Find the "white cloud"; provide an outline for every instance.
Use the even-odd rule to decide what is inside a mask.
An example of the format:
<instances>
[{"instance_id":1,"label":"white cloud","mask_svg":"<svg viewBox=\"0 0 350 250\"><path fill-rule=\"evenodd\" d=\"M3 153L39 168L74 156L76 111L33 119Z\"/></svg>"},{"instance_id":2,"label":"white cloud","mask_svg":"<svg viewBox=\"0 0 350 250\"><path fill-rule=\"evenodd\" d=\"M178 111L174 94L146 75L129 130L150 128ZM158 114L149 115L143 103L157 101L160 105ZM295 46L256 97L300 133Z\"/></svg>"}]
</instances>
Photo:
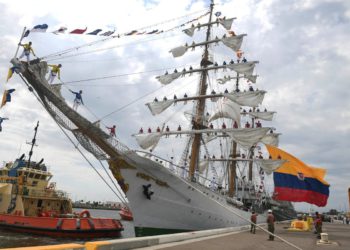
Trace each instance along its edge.
<instances>
[{"instance_id":1,"label":"white cloud","mask_svg":"<svg viewBox=\"0 0 350 250\"><path fill-rule=\"evenodd\" d=\"M326 178L332 185L328 208L342 205L346 195L335 193L346 188L346 167L350 159L348 154L350 130L350 109L348 81L350 76L347 67L350 56L348 27L349 23L349 4L344 1L294 1L290 3L279 1L222 1L215 6L225 15L239 17L234 21L233 28L237 33L247 33L243 47L248 59L259 59L257 71L260 76L256 87L268 90L265 106L278 112L274 126L282 134L280 146L310 164L323 166L330 170ZM175 92L178 97L186 93L192 96L197 90L198 75L191 78L182 78L175 83L161 88L154 77L168 71L197 66L201 51L197 48L195 52L190 51L180 58L173 59L168 50L193 40L178 30L150 37L141 36L116 39L79 50L78 52L88 52L92 50L112 47L116 48L94 53L52 61L56 63L62 62L62 80L67 81L145 71L145 73L94 81L68 84L69 88L76 90L83 89L86 106L100 118L134 101L135 103L104 119L105 125L117 124L118 137L130 147L136 147L136 143L129 135L138 131L141 126L154 128L165 121L174 129L186 120L181 112L191 109L190 105L179 105L165 112L163 116L153 117L144 105L155 97L172 96ZM84 1L61 1L53 6L45 1L21 1L17 0L9 1L0 0L0 78L5 81L10 59L13 55L23 26L31 27L37 24L47 23L50 31L60 26L67 26L69 30L88 27L90 32L96 28L109 29L114 26L119 34L201 10L207 7L207 1L115 1L88 2ZM31 139L31 132L36 121L40 119L39 146L34 156L43 157L50 166L59 187L65 189L75 197L85 199L114 199L113 195L81 158L33 96L15 75L8 84L1 86L0 90L13 87L17 89L13 96L13 101L0 110L0 116L8 116L11 120L3 122L3 130L0 134L0 160L13 160L22 144L22 151L28 151L23 141ZM28 38L33 41L35 52L41 56L97 40L95 36L33 34ZM215 47L211 50L219 53L214 59L220 63L224 60L228 61L235 56L232 51ZM161 154L168 157L181 146L165 147L176 143L161 142ZM155 26L160 29L170 28L197 15ZM92 121L97 119L81 106L79 111ZM222 92L225 87L218 86L213 79L209 87ZM64 88L63 93L70 104L73 96ZM198 41L203 39L205 33L197 33L193 39ZM158 72L146 72L159 68ZM153 91L151 95L140 98ZM338 166L342 166L341 170L337 171Z\"/></svg>"}]
</instances>

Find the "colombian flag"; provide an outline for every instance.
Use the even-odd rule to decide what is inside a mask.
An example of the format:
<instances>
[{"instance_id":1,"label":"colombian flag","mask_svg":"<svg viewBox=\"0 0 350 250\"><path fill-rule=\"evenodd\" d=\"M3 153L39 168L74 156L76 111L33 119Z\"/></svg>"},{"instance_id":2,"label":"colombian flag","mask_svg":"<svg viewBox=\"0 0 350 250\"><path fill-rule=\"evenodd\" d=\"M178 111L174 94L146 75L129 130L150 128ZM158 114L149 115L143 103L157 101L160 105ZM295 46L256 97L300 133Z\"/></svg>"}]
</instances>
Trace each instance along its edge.
<instances>
[{"instance_id":1,"label":"colombian flag","mask_svg":"<svg viewBox=\"0 0 350 250\"><path fill-rule=\"evenodd\" d=\"M10 90L5 90L3 96L0 108L2 108L7 102L11 102L11 93L15 91L15 89L8 89Z\"/></svg>"},{"instance_id":2,"label":"colombian flag","mask_svg":"<svg viewBox=\"0 0 350 250\"><path fill-rule=\"evenodd\" d=\"M325 169L310 167L295 157L277 148L270 145L266 145L268 151L272 158L273 159L282 159L288 161L274 172L274 182L275 188L274 192L275 194L274 198L277 200L282 200L298 202L305 202L316 205L320 207L327 204L329 193L329 184L324 179L326 171Z\"/></svg>"}]
</instances>

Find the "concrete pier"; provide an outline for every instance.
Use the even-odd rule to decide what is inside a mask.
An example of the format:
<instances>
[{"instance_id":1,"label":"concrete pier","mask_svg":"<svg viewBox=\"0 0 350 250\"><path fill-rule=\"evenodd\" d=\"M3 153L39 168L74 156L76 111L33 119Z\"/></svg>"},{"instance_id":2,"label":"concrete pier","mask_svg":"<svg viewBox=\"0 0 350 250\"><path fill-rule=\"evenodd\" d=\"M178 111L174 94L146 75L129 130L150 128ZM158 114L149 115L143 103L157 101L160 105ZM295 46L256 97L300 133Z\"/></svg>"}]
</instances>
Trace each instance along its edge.
<instances>
[{"instance_id":1,"label":"concrete pier","mask_svg":"<svg viewBox=\"0 0 350 250\"><path fill-rule=\"evenodd\" d=\"M104 241L93 241L82 244L69 244L45 246L39 246L20 248L12 248L8 250L71 250L75 249L80 250L108 250L127 249L150 250L158 249L171 250L233 250L249 250L254 249L258 250L262 249L275 250L291 250L296 249L277 238L273 241L268 241L268 234L257 227L256 234L251 234L245 225L244 227L218 229L166 235L120 239ZM307 250L321 249L344 250L350 250L350 225L335 223L323 223L323 232L328 234L329 242L325 244L320 243L313 231L303 232L296 232L287 230L291 223L276 224L275 234L296 246L300 249Z\"/></svg>"},{"instance_id":2,"label":"concrete pier","mask_svg":"<svg viewBox=\"0 0 350 250\"><path fill-rule=\"evenodd\" d=\"M289 250L296 249L277 239L273 241L268 241L268 234L257 228L256 234L251 234L249 231L229 233L202 238L170 243L161 245L143 248L139 248L138 250L162 249L167 250L191 250L195 249L204 250L249 250L253 249L284 250ZM290 223L276 224L275 233L284 239L305 250L323 249L342 250L350 250L350 225L325 223L323 225L323 232L328 233L330 242L330 244L319 244L315 234L312 232L294 232L286 231L290 224Z\"/></svg>"}]
</instances>

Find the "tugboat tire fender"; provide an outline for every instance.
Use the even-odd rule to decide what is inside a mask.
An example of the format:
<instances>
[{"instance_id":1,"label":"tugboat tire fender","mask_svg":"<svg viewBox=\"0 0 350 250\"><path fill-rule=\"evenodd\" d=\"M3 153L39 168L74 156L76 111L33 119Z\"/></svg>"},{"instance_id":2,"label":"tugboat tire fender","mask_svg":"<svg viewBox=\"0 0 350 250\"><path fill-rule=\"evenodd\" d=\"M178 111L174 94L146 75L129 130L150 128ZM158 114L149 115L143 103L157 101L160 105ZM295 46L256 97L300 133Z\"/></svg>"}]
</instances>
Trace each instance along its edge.
<instances>
[{"instance_id":1,"label":"tugboat tire fender","mask_svg":"<svg viewBox=\"0 0 350 250\"><path fill-rule=\"evenodd\" d=\"M83 210L79 215L80 218L90 218L90 212L87 210Z\"/></svg>"}]
</instances>

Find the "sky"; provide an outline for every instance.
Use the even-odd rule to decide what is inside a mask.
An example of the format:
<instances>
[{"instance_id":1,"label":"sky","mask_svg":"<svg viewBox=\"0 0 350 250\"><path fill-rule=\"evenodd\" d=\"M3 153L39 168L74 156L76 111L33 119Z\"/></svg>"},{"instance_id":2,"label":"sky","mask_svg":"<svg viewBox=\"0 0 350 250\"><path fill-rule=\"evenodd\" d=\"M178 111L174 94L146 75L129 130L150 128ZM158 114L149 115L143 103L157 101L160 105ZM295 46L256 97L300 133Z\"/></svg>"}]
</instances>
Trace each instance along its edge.
<instances>
[{"instance_id":1,"label":"sky","mask_svg":"<svg viewBox=\"0 0 350 250\"><path fill-rule=\"evenodd\" d=\"M348 209L347 189L350 185L350 141L350 90L348 86L350 72L347 68L350 61L350 5L349 1L303 0L286 1L270 0L237 0L233 1L216 1L215 10L228 17L237 17L232 27L235 32L248 34L242 46L246 58L260 61L255 70L259 76L256 87L268 91L263 106L278 113L271 125L281 134L279 147L299 158L309 165L327 168L326 180L330 183L330 196L326 208L312 208L327 212L331 207L340 210ZM105 31L115 29L118 34L136 30L170 29L197 17L206 12L209 2L183 0L141 1L137 0L119 1L61 1L53 5L45 1L0 0L0 90L15 88L12 101L0 110L0 116L10 118L3 122L3 130L0 134L0 158L2 162L12 161L22 153L30 151L26 142L31 140L36 122L40 121L38 138L33 157L35 161L44 158L52 173L59 189L67 191L73 199L109 201L117 199L81 156L30 92L17 75L5 83L10 60L15 54L23 27L31 28L35 25L46 23L49 27L46 33L33 33L23 42L32 41L35 53L40 57L99 40L102 36L74 35L67 34L55 35L49 32L64 26L70 30L87 27L89 32L99 28ZM72 103L73 97L67 89L83 90L84 107L79 107L79 112L93 121L103 118L101 124L105 126L117 125L117 136L127 146L138 149L132 134L143 128L160 126L165 121L173 128L187 121L181 113L192 108L188 105L180 105L168 111L162 116L153 117L144 104L158 97L187 94L195 95L198 76L187 77L162 87L155 77L167 71L198 65L202 50L189 51L182 57L174 59L168 51L173 48L203 38L204 31L190 39L179 28L157 35L149 36L144 35L117 38L78 49L48 62L62 64L61 80L67 84L61 91L68 103ZM184 145L175 146L175 139L160 142L159 154L169 158L177 148ZM213 59L220 62L234 58L234 53L228 49L212 48ZM88 81L76 81L107 76L119 76L102 80ZM310 205L298 202L297 209L308 210ZM223 87L212 83L210 87L223 92ZM96 164L96 160L86 152L87 157ZM208 17L198 20L204 24Z\"/></svg>"}]
</instances>

